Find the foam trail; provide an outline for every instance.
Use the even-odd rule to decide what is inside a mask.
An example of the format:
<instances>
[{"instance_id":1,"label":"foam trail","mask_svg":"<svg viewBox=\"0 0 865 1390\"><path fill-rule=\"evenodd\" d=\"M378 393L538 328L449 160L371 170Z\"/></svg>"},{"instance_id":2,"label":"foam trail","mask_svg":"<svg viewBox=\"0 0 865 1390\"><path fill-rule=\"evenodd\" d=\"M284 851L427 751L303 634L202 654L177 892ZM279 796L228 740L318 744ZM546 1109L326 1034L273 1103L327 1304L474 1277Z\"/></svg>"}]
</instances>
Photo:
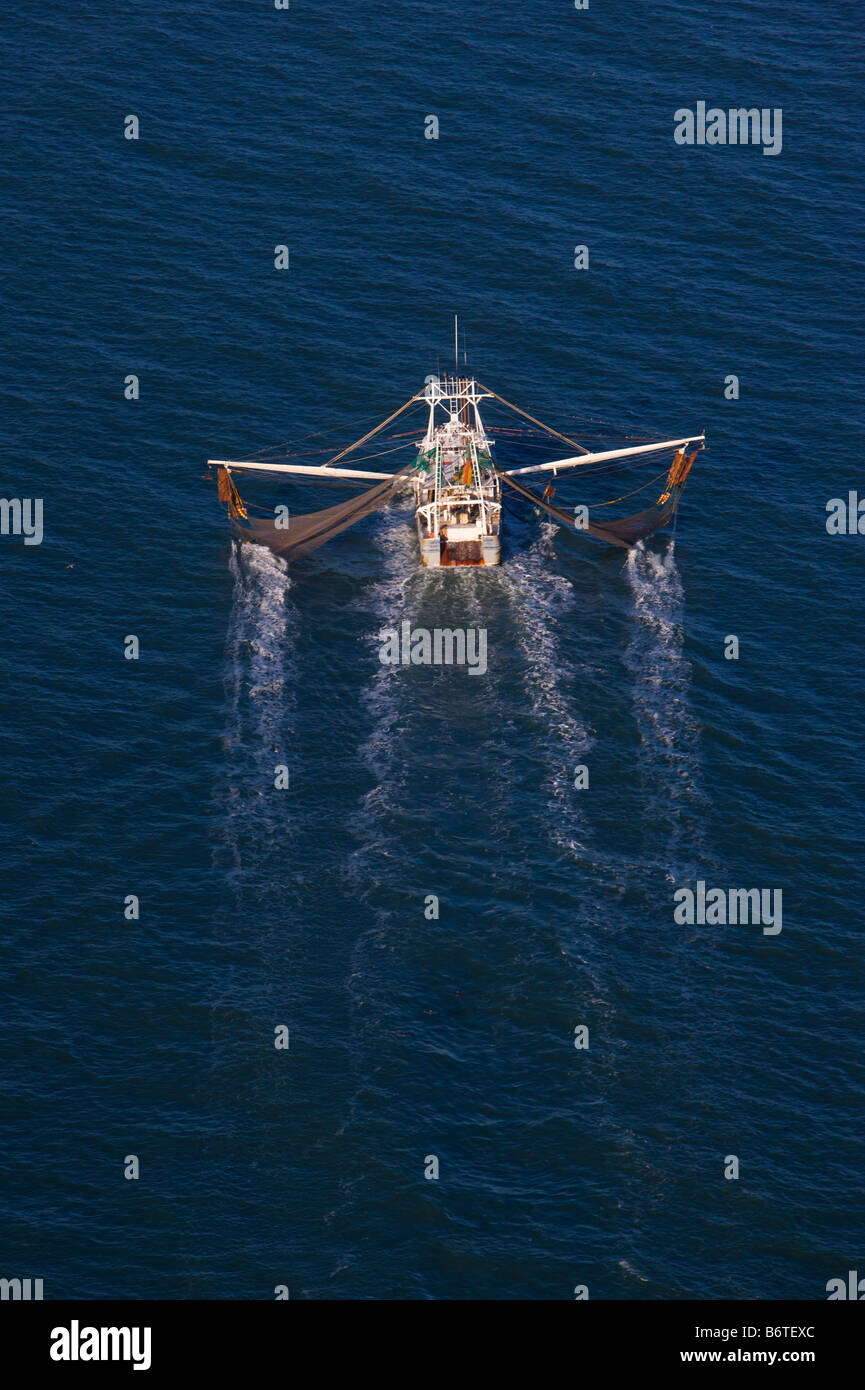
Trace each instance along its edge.
<instances>
[{"instance_id":1,"label":"foam trail","mask_svg":"<svg viewBox=\"0 0 865 1390\"><path fill-rule=\"evenodd\" d=\"M406 523L406 508L396 504L380 513L374 533L378 579L358 600L356 606L371 620L366 643L371 674L359 697L370 721L370 732L358 750L358 756L377 783L363 796L349 823L360 844L345 864L345 876L361 899L374 892L380 879L400 872L410 878L414 847L402 836L393 834L393 819L415 805L417 795L411 756L406 756L405 742L415 724L426 717L414 694L406 698L405 668L379 663L380 632L386 628L398 628L404 619L414 622L431 591L442 582L442 576L420 567L415 529ZM388 914L376 911L377 923L372 936L386 938L389 928ZM362 940L358 944L358 955L369 945Z\"/></svg>"},{"instance_id":2,"label":"foam trail","mask_svg":"<svg viewBox=\"0 0 865 1390\"><path fill-rule=\"evenodd\" d=\"M633 600L635 623L623 660L632 680L632 701L641 742L639 760L652 842L658 844L658 830L665 831L668 843L665 866L671 879L679 881L705 863L701 815L708 802L703 788L699 725L691 706L691 666L684 653L684 594L672 543L660 553L639 544L628 552L624 570Z\"/></svg>"},{"instance_id":3,"label":"foam trail","mask_svg":"<svg viewBox=\"0 0 865 1390\"><path fill-rule=\"evenodd\" d=\"M284 562L264 547L251 545L233 553L230 562L235 581L235 604L228 635L226 684L229 695L230 716L225 740L232 749L242 742L245 757L256 750L248 744L248 735L255 732L262 750L279 741L284 730L286 710L294 708L294 666L292 652L298 616L286 600L292 584Z\"/></svg>"},{"instance_id":4,"label":"foam trail","mask_svg":"<svg viewBox=\"0 0 865 1390\"><path fill-rule=\"evenodd\" d=\"M241 847L246 831L262 845L270 838L287 833L284 802L265 795L277 763L289 762L295 699L295 668L293 651L298 615L288 600L291 583L285 563L262 546L234 547L229 566L235 581L234 604L227 637L225 678L226 720L223 735L227 781L220 790L221 834L220 854L228 864L237 890L241 868Z\"/></svg>"},{"instance_id":5,"label":"foam trail","mask_svg":"<svg viewBox=\"0 0 865 1390\"><path fill-rule=\"evenodd\" d=\"M375 542L380 558L378 568L381 576L364 597L363 607L371 606L375 630L369 637L368 644L373 662L379 645L378 633L382 628L398 626L405 617L411 617L410 597L417 584L417 546L413 530L404 524L401 509L395 516L385 510L375 531ZM400 668L376 663L377 668L360 698L373 719L373 729L359 751L361 759L380 782L388 782L397 772L401 761L395 756L396 729L400 716Z\"/></svg>"},{"instance_id":6,"label":"foam trail","mask_svg":"<svg viewBox=\"0 0 865 1390\"><path fill-rule=\"evenodd\" d=\"M564 655L555 631L555 622L572 614L575 606L573 587L568 579L558 573L553 539L559 527L545 520L540 523L540 536L525 553L512 557L498 573L514 608L518 641L527 669L526 690L530 711L542 728L541 745L548 770L546 781L549 836L558 847L580 856L585 853L586 828L584 816L574 800L580 794L573 789L574 769L584 761L595 740L590 727L574 710L573 698L566 688L576 684L578 673Z\"/></svg>"}]
</instances>

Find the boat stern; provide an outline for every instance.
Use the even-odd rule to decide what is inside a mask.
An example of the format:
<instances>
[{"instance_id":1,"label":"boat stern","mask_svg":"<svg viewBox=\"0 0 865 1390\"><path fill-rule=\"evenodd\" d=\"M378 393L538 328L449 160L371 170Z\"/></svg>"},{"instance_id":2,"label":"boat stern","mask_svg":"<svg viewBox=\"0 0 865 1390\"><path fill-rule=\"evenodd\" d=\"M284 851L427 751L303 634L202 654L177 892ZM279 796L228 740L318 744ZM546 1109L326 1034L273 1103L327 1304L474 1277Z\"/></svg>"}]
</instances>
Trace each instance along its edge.
<instances>
[{"instance_id":1,"label":"boat stern","mask_svg":"<svg viewBox=\"0 0 865 1390\"><path fill-rule=\"evenodd\" d=\"M482 567L500 564L500 539L498 534L485 534L479 526L463 525L451 525L443 528L440 536L425 536L419 526L419 539L422 562L425 567L458 567L469 566Z\"/></svg>"}]
</instances>

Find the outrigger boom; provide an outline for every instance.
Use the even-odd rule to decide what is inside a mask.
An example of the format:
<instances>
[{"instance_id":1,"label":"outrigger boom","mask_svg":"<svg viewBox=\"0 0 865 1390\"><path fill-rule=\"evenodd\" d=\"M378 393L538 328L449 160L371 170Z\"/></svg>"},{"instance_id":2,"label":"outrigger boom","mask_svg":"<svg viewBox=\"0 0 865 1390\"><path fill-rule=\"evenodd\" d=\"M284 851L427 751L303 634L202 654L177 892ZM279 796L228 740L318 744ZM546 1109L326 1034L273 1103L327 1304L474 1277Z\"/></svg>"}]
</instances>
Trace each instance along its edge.
<instances>
[{"instance_id":1,"label":"outrigger boom","mask_svg":"<svg viewBox=\"0 0 865 1390\"><path fill-rule=\"evenodd\" d=\"M579 456L551 461L543 464L507 470L505 476L512 477L535 472L551 471L555 474L559 469L582 466L589 464L665 451L671 449L679 449L693 443L703 443L706 435L702 434L640 446L590 453Z\"/></svg>"},{"instance_id":2,"label":"outrigger boom","mask_svg":"<svg viewBox=\"0 0 865 1390\"><path fill-rule=\"evenodd\" d=\"M208 466L226 469L230 471L238 470L284 473L315 476L323 474L330 478L341 477L380 481L397 476L396 474L352 469L342 469L325 466L309 466L274 464L252 461L218 460L208 460Z\"/></svg>"},{"instance_id":3,"label":"outrigger boom","mask_svg":"<svg viewBox=\"0 0 865 1390\"><path fill-rule=\"evenodd\" d=\"M563 524L618 546L630 546L667 523L674 514L698 450L705 447L705 433L593 452L526 413L472 378L456 376L430 379L424 391L409 398L400 408L322 466L248 460L208 460L217 470L220 499L227 503L233 532L239 539L261 543L291 559L300 557L388 502L399 488L408 484L414 491L416 524L423 564L432 567L498 565L502 516L502 483ZM560 472L669 451L675 451L663 491L654 505L629 517L600 521L585 508L567 509L552 505L552 484L540 495L515 480L523 475ZM346 502L307 515L292 515L283 526L278 520L251 518L230 475L236 471L375 482L375 486ZM479 410L481 401L494 399L581 453L502 471L492 457L493 440L487 436ZM423 404L428 409L427 426L412 463L393 473L334 465L365 444L411 406Z\"/></svg>"}]
</instances>

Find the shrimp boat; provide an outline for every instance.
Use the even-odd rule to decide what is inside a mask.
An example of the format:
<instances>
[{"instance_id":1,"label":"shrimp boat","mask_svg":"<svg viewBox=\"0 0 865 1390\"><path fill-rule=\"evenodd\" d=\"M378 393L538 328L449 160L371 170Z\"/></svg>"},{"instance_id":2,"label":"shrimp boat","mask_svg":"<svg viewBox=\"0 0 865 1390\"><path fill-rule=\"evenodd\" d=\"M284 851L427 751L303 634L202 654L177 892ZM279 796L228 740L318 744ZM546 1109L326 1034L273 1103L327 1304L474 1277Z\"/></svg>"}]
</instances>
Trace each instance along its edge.
<instances>
[{"instance_id":1,"label":"shrimp boat","mask_svg":"<svg viewBox=\"0 0 865 1390\"><path fill-rule=\"evenodd\" d=\"M501 550L501 486L491 455L492 442L485 433L478 406L484 395L473 380L455 378L428 382L429 413L426 435L419 443L412 481L415 501L415 515L422 562L427 567L499 565ZM443 408L448 418L437 426L436 412Z\"/></svg>"},{"instance_id":2,"label":"shrimp boat","mask_svg":"<svg viewBox=\"0 0 865 1390\"><path fill-rule=\"evenodd\" d=\"M289 560L299 559L390 501L400 490L413 492L416 525L422 564L434 568L497 566L501 560L502 494L503 486L566 527L619 547L630 547L671 521L697 453L706 444L703 434L595 452L551 428L470 377L454 376L428 378L424 389L354 443L321 465L274 462L265 450L255 458L207 461L217 470L218 498L226 505L232 533L241 542L262 544ZM612 520L597 509L611 503L564 507L553 503L555 488L551 480L541 494L519 481L522 475L547 473L556 478L582 469L595 472L666 451L674 454L668 467L644 487L665 479L656 502L639 512ZM325 482L374 482L374 486L335 506L297 515L281 504L259 514L241 498L233 475L246 472L285 475ZM481 418L480 403L492 399L579 452L551 461L502 470L494 460L493 445ZM412 406L427 409L424 438L415 441L416 457L395 473L339 466L346 456L366 444Z\"/></svg>"}]
</instances>

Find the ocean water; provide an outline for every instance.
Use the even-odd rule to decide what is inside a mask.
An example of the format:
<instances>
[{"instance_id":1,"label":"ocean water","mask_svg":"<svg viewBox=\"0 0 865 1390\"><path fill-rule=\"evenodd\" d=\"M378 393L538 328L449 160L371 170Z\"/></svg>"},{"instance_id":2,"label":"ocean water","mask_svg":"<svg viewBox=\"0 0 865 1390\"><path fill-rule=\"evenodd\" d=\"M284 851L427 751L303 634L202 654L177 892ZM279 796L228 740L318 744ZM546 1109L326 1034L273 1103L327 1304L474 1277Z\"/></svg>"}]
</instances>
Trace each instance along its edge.
<instances>
[{"instance_id":1,"label":"ocean water","mask_svg":"<svg viewBox=\"0 0 865 1390\"><path fill-rule=\"evenodd\" d=\"M36 7L8 4L2 215L4 496L44 497L44 543L1 536L6 619L0 653L4 753L1 1276L43 1277L46 1297L272 1298L457 1299L611 1299L816 1298L865 1258L863 1202L861 629L865 541L826 533L826 501L860 487L863 162L856 80L863 18L856 3L678 0L436 3L175 6L166 0ZM448 364L454 311L477 377L558 428L614 439L708 431L674 530L624 556L526 514L510 518L500 571L422 572L407 507L394 504L290 570L264 550L234 552L204 462L326 430L339 448ZM376 634L402 621L488 629L488 672L382 666ZM783 109L783 150L675 145L673 111L699 102ZM783 931L675 924L672 892L702 879L711 886L783 890ZM274 270L275 245L290 246L290 269ZM575 245L589 245L590 269L574 270ZM127 374L140 377L140 400L123 399Z\"/></svg>"}]
</instances>

